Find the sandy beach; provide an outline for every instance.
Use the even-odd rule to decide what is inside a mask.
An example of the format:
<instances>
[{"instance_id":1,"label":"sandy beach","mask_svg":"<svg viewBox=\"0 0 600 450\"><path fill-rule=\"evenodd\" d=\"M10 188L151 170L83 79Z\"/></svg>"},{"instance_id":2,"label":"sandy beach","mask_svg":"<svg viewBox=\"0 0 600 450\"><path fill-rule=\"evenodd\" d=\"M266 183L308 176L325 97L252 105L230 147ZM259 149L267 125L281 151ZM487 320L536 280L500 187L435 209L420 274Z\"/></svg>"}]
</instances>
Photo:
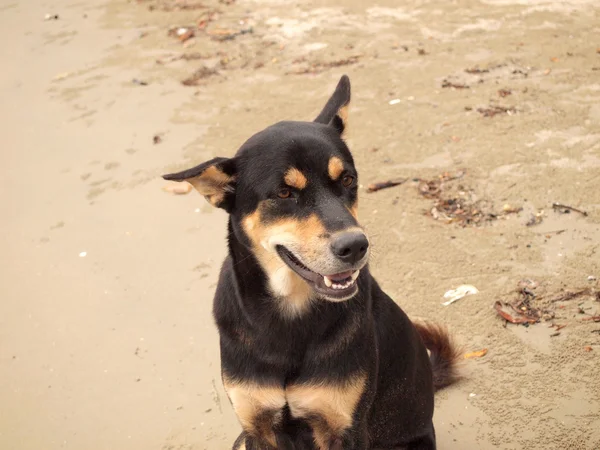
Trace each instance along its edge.
<instances>
[{"instance_id":1,"label":"sandy beach","mask_svg":"<svg viewBox=\"0 0 600 450\"><path fill-rule=\"evenodd\" d=\"M250 135L279 120L313 120L343 73L350 75L353 91L348 140L360 173L360 217L372 239L371 270L384 288L411 317L444 322L467 353L480 352L463 361L464 380L437 395L435 421L439 450L598 450L600 446L600 4L594 0L484 0L377 2L314 0L293 3L280 0L98 0L93 2L6 0L0 1L0 116L2 120L2 150L0 154L1 249L0 274L0 448L4 450L226 450L241 430L221 385L217 331L211 317L212 297L225 251L226 214L209 206L198 194L172 195L160 175L220 156L231 156ZM443 307L444 293L461 285L473 285L480 291ZM401 184L369 194L369 184L400 178Z\"/></svg>"}]
</instances>

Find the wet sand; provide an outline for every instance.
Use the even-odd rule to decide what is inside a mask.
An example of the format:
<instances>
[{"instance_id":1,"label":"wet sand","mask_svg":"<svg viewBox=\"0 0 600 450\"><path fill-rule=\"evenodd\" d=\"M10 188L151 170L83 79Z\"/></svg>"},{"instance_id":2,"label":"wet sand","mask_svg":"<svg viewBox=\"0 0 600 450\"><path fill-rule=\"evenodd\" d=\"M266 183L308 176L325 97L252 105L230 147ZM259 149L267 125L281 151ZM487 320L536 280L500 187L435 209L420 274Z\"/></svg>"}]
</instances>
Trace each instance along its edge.
<instances>
[{"instance_id":1,"label":"wet sand","mask_svg":"<svg viewBox=\"0 0 600 450\"><path fill-rule=\"evenodd\" d=\"M486 356L464 361L465 380L438 395L435 421L440 449L600 449L600 325L589 318L600 313L600 304L591 294L567 301L551 302L561 291L599 290L600 261L600 4L591 0L569 1L471 0L435 3L422 1L365 3L323 0L289 4L283 1L187 2L18 2L9 0L0 3L2 151L0 155L1 246L0 359L0 449L64 449L227 449L240 430L220 383L217 336L210 309L219 267L225 253L225 213L211 208L199 195L170 196L158 175L218 156L232 155L248 136L280 119L309 120L316 115L342 73L349 74L354 89L348 140L361 174L360 215L373 240L372 270L385 289L412 316L446 323L467 352L488 348ZM465 174L446 187L458 197L482 205L482 224L445 223L444 216L431 217L435 200L421 194L419 181L461 171ZM545 311L540 323L527 327L504 323L492 308L496 301L513 301L520 279L536 281L531 306ZM444 308L443 293L462 284L474 285L481 291ZM400 176L410 180L399 186L368 195L367 184ZM195 37L183 44L167 30L184 26L198 27ZM573 206L588 214L552 209L553 201ZM192 87L180 83L199 70ZM504 215L504 204L524 209ZM525 226L538 213L542 223ZM58 20L43 20L46 14L58 14ZM485 110L501 112L485 118Z\"/></svg>"}]
</instances>

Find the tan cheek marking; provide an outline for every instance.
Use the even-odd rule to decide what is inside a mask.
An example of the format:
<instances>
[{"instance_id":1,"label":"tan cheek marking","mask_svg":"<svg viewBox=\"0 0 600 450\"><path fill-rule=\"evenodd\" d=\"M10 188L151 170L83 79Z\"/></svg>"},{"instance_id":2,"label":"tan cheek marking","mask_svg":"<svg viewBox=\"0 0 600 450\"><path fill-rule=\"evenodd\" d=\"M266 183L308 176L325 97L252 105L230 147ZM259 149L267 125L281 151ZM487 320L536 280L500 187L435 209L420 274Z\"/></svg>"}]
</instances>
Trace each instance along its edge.
<instances>
[{"instance_id":1,"label":"tan cheek marking","mask_svg":"<svg viewBox=\"0 0 600 450\"><path fill-rule=\"evenodd\" d=\"M305 242L312 239L316 236L324 235L326 231L324 226L320 219L315 215L311 215L304 221L298 221L296 226L297 230L297 236L301 242Z\"/></svg>"},{"instance_id":2,"label":"tan cheek marking","mask_svg":"<svg viewBox=\"0 0 600 450\"><path fill-rule=\"evenodd\" d=\"M252 242L255 243L260 240L260 230L258 229L258 225L260 221L260 206L257 210L247 216L243 219L242 224L245 232Z\"/></svg>"},{"instance_id":3,"label":"tan cheek marking","mask_svg":"<svg viewBox=\"0 0 600 450\"><path fill-rule=\"evenodd\" d=\"M344 169L343 162L337 157L331 157L328 164L328 173L330 178L335 181L339 178Z\"/></svg>"},{"instance_id":4,"label":"tan cheek marking","mask_svg":"<svg viewBox=\"0 0 600 450\"><path fill-rule=\"evenodd\" d=\"M256 245L267 238L285 233L293 235L299 242L302 242L325 234L326 230L323 224L317 215L313 214L304 220L298 220L285 218L266 224L262 222L261 211L267 205L261 202L256 210L252 213L246 216L242 221L243 229L255 245Z\"/></svg>"},{"instance_id":5,"label":"tan cheek marking","mask_svg":"<svg viewBox=\"0 0 600 450\"><path fill-rule=\"evenodd\" d=\"M352 216L358 221L358 198L353 205L349 208L349 210Z\"/></svg>"},{"instance_id":6,"label":"tan cheek marking","mask_svg":"<svg viewBox=\"0 0 600 450\"><path fill-rule=\"evenodd\" d=\"M281 312L285 315L291 317L297 316L306 310L313 296L312 287L287 266L275 252L267 245L270 240L277 236L286 236L286 239L291 239L296 246L304 246L302 253L309 256L318 253L311 249L310 243L325 232L325 228L316 215L311 216L303 221L299 221L291 219L282 219L273 223L265 224L261 221L261 210L266 205L261 203L255 212L245 217L242 222L244 230L252 242L254 253L260 264L268 276L271 290L273 294L285 298L280 304Z\"/></svg>"},{"instance_id":7,"label":"tan cheek marking","mask_svg":"<svg viewBox=\"0 0 600 450\"><path fill-rule=\"evenodd\" d=\"M244 382L237 382L230 380L225 375L223 378L223 384L235 412L244 430L252 436L265 440L276 448L276 441L273 426L280 422L282 418L282 411L286 403L285 392L282 387L276 386L268 386Z\"/></svg>"},{"instance_id":8,"label":"tan cheek marking","mask_svg":"<svg viewBox=\"0 0 600 450\"><path fill-rule=\"evenodd\" d=\"M301 418L305 417L312 422L316 441L321 449L326 449L330 438L342 435L344 431L351 427L354 411L365 389L366 381L366 374L361 374L348 380L342 385L312 385L308 384L291 386L286 389L288 403L292 416ZM320 416L315 420L309 419L316 414Z\"/></svg>"},{"instance_id":9,"label":"tan cheek marking","mask_svg":"<svg viewBox=\"0 0 600 450\"><path fill-rule=\"evenodd\" d=\"M295 168L291 168L285 173L284 180L287 185L301 190L305 188L307 184L307 179L303 173L299 170Z\"/></svg>"}]
</instances>

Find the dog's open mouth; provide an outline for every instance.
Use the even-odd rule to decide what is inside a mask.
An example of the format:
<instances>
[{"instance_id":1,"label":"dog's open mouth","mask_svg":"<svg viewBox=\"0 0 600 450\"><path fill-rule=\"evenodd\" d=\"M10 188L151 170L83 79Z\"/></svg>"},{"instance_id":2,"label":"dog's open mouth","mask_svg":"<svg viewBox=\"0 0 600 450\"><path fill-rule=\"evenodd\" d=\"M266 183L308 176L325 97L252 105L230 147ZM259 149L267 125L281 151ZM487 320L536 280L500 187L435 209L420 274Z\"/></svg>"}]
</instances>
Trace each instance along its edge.
<instances>
[{"instance_id":1,"label":"dog's open mouth","mask_svg":"<svg viewBox=\"0 0 600 450\"><path fill-rule=\"evenodd\" d=\"M277 246L277 251L282 260L297 274L312 285L317 292L331 298L340 299L345 299L354 295L358 289L356 282L359 275L360 270L340 272L335 274L325 275L320 274L313 271L307 267L291 252L282 246Z\"/></svg>"}]
</instances>

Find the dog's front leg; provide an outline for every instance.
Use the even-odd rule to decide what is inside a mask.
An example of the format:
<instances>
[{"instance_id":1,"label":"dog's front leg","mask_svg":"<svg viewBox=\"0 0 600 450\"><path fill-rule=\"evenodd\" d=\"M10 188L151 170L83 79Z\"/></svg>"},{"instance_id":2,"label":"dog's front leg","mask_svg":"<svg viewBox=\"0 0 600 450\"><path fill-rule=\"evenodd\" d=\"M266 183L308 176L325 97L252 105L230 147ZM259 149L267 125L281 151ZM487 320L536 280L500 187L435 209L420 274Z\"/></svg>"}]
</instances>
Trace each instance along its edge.
<instances>
[{"instance_id":1,"label":"dog's front leg","mask_svg":"<svg viewBox=\"0 0 600 450\"><path fill-rule=\"evenodd\" d=\"M286 403L285 392L282 387L278 386L228 380L224 377L224 386L236 414L244 431L236 441L233 450L271 450L279 447L275 429L281 424L283 417L283 409Z\"/></svg>"}]
</instances>

